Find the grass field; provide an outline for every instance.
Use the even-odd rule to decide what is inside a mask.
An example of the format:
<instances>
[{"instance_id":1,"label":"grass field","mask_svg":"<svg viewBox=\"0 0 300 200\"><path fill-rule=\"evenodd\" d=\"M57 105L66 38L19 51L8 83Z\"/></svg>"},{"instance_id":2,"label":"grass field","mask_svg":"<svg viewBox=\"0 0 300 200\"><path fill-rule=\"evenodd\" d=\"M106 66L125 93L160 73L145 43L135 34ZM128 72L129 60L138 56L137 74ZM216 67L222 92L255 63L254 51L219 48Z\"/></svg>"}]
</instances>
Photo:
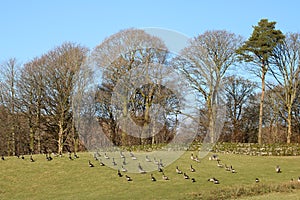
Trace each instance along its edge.
<instances>
[{"instance_id":1,"label":"grass field","mask_svg":"<svg viewBox=\"0 0 300 200\"><path fill-rule=\"evenodd\" d=\"M217 161L208 161L208 156L202 159L200 163L191 160L190 157L191 152L186 152L175 162L164 168L164 172L171 179L168 181L163 180L160 172L154 171L153 174L157 181L153 183L150 178L150 173L143 174L133 173L127 173L134 180L130 182L126 181L125 177L118 177L116 170L106 166L101 166L93 159L93 155L89 153L78 153L80 158L70 161L67 155L55 158L51 161L47 161L44 155L34 155L35 162L30 162L28 155L24 160L13 157L6 157L4 161L0 160L0 199L62 199L66 200L85 199L225 199L226 195L222 197L223 194L231 194L231 200L241 195L241 199L247 200L268 199L285 199L286 196L290 199L297 199L300 193L297 180L300 175L300 157L270 157L223 154L219 155L221 162L234 167L237 173L231 173L222 168L217 167ZM191 180L185 180L182 175L177 174L175 170L176 165L191 177L197 179L193 184ZM217 185L206 180L212 177L218 178L221 183ZM275 190L281 191L281 193L269 193L268 186L274 186ZM253 191L252 197L244 196L242 191L246 190ZM275 165L280 165L283 173L275 173ZM94 163L95 167L91 168L88 165L88 159ZM197 172L190 172L189 169L191 163ZM292 187L289 186L291 177L295 179ZM259 178L260 182L255 184L255 178ZM258 196L255 191L259 188L261 189Z\"/></svg>"}]
</instances>

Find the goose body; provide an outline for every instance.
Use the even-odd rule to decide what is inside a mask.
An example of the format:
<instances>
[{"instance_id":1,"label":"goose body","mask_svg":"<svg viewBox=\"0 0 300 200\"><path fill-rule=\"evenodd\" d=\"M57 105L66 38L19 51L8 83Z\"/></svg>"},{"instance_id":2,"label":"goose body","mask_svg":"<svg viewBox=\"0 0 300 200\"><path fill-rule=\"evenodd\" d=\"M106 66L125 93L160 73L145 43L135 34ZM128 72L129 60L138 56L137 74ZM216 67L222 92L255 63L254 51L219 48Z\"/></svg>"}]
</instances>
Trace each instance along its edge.
<instances>
[{"instance_id":1,"label":"goose body","mask_svg":"<svg viewBox=\"0 0 300 200\"><path fill-rule=\"evenodd\" d=\"M184 175L183 173L184 179L189 179L189 177L185 172Z\"/></svg>"},{"instance_id":2,"label":"goose body","mask_svg":"<svg viewBox=\"0 0 300 200\"><path fill-rule=\"evenodd\" d=\"M94 167L94 166L89 159L89 167Z\"/></svg>"},{"instance_id":3,"label":"goose body","mask_svg":"<svg viewBox=\"0 0 300 200\"><path fill-rule=\"evenodd\" d=\"M281 169L279 165L277 165L275 169L276 171L276 173L281 173Z\"/></svg>"},{"instance_id":4,"label":"goose body","mask_svg":"<svg viewBox=\"0 0 300 200\"><path fill-rule=\"evenodd\" d=\"M125 175L127 181L132 181L132 178L127 175Z\"/></svg>"},{"instance_id":5,"label":"goose body","mask_svg":"<svg viewBox=\"0 0 300 200\"><path fill-rule=\"evenodd\" d=\"M182 172L178 167L177 165L176 168L176 173L178 174L182 174Z\"/></svg>"},{"instance_id":6,"label":"goose body","mask_svg":"<svg viewBox=\"0 0 300 200\"><path fill-rule=\"evenodd\" d=\"M156 180L154 176L153 175L152 173L151 176L151 181L155 182Z\"/></svg>"},{"instance_id":7,"label":"goose body","mask_svg":"<svg viewBox=\"0 0 300 200\"><path fill-rule=\"evenodd\" d=\"M169 180L168 176L166 176L163 172L162 175L163 180Z\"/></svg>"}]
</instances>

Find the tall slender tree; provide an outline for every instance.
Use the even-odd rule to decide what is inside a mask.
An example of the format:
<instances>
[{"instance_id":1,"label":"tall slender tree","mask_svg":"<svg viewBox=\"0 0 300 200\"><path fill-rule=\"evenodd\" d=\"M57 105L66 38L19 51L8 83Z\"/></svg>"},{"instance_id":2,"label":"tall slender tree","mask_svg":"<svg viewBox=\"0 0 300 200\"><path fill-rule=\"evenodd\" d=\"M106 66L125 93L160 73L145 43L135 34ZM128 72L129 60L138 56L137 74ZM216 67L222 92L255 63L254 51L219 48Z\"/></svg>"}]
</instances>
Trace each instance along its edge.
<instances>
[{"instance_id":1,"label":"tall slender tree","mask_svg":"<svg viewBox=\"0 0 300 200\"><path fill-rule=\"evenodd\" d=\"M258 24L258 25L253 27L253 31L251 37L236 51L240 56L241 60L254 64L254 66L259 66L259 72L252 70L261 78L261 88L262 90L260 100L259 118L258 141L259 144L262 144L262 136L263 114L263 110L265 90L265 81L267 72L269 68L272 55L274 49L278 44L282 43L285 37L281 31L275 29L276 22L269 22L268 19L261 19Z\"/></svg>"}]
</instances>

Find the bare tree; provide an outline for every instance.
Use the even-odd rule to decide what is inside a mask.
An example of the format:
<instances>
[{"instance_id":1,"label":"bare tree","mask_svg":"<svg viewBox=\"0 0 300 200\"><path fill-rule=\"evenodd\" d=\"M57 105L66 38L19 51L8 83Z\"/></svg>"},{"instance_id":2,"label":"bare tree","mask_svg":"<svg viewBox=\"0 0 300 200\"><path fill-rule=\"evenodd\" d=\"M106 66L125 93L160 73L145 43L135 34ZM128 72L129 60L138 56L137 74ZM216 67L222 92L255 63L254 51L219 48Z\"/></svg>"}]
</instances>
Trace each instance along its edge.
<instances>
[{"instance_id":1,"label":"bare tree","mask_svg":"<svg viewBox=\"0 0 300 200\"><path fill-rule=\"evenodd\" d=\"M236 142L242 141L243 139L242 120L244 113L244 108L246 105L256 86L255 83L240 77L231 76L226 78L225 89L226 102L227 106L227 111L226 113L228 117L232 133L232 137L231 141Z\"/></svg>"},{"instance_id":2,"label":"bare tree","mask_svg":"<svg viewBox=\"0 0 300 200\"><path fill-rule=\"evenodd\" d=\"M285 110L287 115L282 114L286 121L288 126L286 142L290 144L292 136L293 118L293 113L292 111L297 98L299 96L300 80L300 33L292 33L286 35L284 42L280 43L274 50L274 62L275 64L271 71L277 82L281 88L282 88L283 92L275 92L279 98L280 98L284 105Z\"/></svg>"},{"instance_id":3,"label":"bare tree","mask_svg":"<svg viewBox=\"0 0 300 200\"><path fill-rule=\"evenodd\" d=\"M10 119L9 127L10 129L8 137L7 145L9 153L9 154L14 155L15 155L16 148L15 141L15 135L18 128L16 100L17 100L17 96L16 91L17 83L19 79L19 72L20 66L15 58L12 58L0 65L1 71L2 78L1 76L2 85L1 98L3 102L4 107L7 109Z\"/></svg>"},{"instance_id":4,"label":"bare tree","mask_svg":"<svg viewBox=\"0 0 300 200\"><path fill-rule=\"evenodd\" d=\"M57 132L57 137L58 153L61 154L65 143L69 139L74 122L73 123L72 104L72 96L74 92L75 84L75 78L80 68L85 62L87 51L85 47L71 43L65 43L51 51L46 54L46 64L47 68L45 70L45 92L47 96L45 100L45 105L44 109L48 117L47 125Z\"/></svg>"},{"instance_id":5,"label":"bare tree","mask_svg":"<svg viewBox=\"0 0 300 200\"><path fill-rule=\"evenodd\" d=\"M132 115L132 111L129 111L130 105L134 105L131 109L138 108L134 102L138 100L132 96L137 97L134 89L144 84L151 83L158 84L160 83L155 83L151 75L158 76L163 76L160 64L165 64L168 54L167 49L162 40L148 34L144 30L128 29L119 32L116 34L106 39L105 41L95 48L92 55L99 70L103 72L103 78L102 83L99 83L98 100L99 116L102 121L105 119L111 130L110 137L116 145L121 143L116 141L120 133L121 135L120 141L125 141L126 132L123 128L119 133L119 124L116 123L121 116ZM143 104L144 108L142 114L142 121L144 122L141 126L148 124L150 115L149 112L152 105L153 105L150 99L155 87L150 87L147 93L140 93L140 97L144 98ZM113 102L112 92L119 97L117 99L118 102ZM121 109L118 105L123 107Z\"/></svg>"},{"instance_id":6,"label":"bare tree","mask_svg":"<svg viewBox=\"0 0 300 200\"><path fill-rule=\"evenodd\" d=\"M204 99L207 112L208 128L210 135L210 142L213 144L216 138L215 131L218 109L218 104L223 100L220 92L222 88L222 82L226 72L230 66L232 66L237 60L236 50L242 44L242 37L226 31L224 30L217 30L215 31L208 31L190 40L189 46L182 50L181 54L177 59L176 64L189 81L193 88L198 92L202 99Z\"/></svg>"}]
</instances>

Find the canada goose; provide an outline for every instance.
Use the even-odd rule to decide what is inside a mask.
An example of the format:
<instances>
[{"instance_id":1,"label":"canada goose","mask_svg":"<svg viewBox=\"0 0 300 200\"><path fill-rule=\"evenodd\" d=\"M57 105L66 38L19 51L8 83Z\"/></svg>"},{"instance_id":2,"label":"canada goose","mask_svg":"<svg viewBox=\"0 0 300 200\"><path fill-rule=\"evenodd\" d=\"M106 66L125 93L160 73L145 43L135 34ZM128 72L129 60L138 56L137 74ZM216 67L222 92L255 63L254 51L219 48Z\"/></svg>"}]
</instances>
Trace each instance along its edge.
<instances>
[{"instance_id":1,"label":"canada goose","mask_svg":"<svg viewBox=\"0 0 300 200\"><path fill-rule=\"evenodd\" d=\"M214 182L214 184L219 184L219 180L215 179Z\"/></svg>"},{"instance_id":2,"label":"canada goose","mask_svg":"<svg viewBox=\"0 0 300 200\"><path fill-rule=\"evenodd\" d=\"M160 159L159 164L161 167L164 167L164 164L162 163L162 159Z\"/></svg>"},{"instance_id":3,"label":"canada goose","mask_svg":"<svg viewBox=\"0 0 300 200\"><path fill-rule=\"evenodd\" d=\"M231 166L230 169L232 173L236 173L235 169Z\"/></svg>"},{"instance_id":4,"label":"canada goose","mask_svg":"<svg viewBox=\"0 0 300 200\"><path fill-rule=\"evenodd\" d=\"M219 184L219 180L213 177L213 178L208 179L208 181L213 182L215 184Z\"/></svg>"},{"instance_id":5,"label":"canada goose","mask_svg":"<svg viewBox=\"0 0 300 200\"><path fill-rule=\"evenodd\" d=\"M127 175L125 175L127 181L132 181L132 178Z\"/></svg>"},{"instance_id":6,"label":"canada goose","mask_svg":"<svg viewBox=\"0 0 300 200\"><path fill-rule=\"evenodd\" d=\"M158 163L158 172L163 172L163 170Z\"/></svg>"},{"instance_id":7,"label":"canada goose","mask_svg":"<svg viewBox=\"0 0 300 200\"><path fill-rule=\"evenodd\" d=\"M100 166L105 166L105 164L103 163L101 159L99 161Z\"/></svg>"},{"instance_id":8,"label":"canada goose","mask_svg":"<svg viewBox=\"0 0 300 200\"><path fill-rule=\"evenodd\" d=\"M146 162L151 162L151 160L148 156L147 154L145 158Z\"/></svg>"},{"instance_id":9,"label":"canada goose","mask_svg":"<svg viewBox=\"0 0 300 200\"><path fill-rule=\"evenodd\" d=\"M120 152L120 156L121 158L125 158L125 156L121 150Z\"/></svg>"},{"instance_id":10,"label":"canada goose","mask_svg":"<svg viewBox=\"0 0 300 200\"><path fill-rule=\"evenodd\" d=\"M154 176L153 175L152 173L151 176L151 181L155 182L156 180Z\"/></svg>"},{"instance_id":11,"label":"canada goose","mask_svg":"<svg viewBox=\"0 0 300 200\"><path fill-rule=\"evenodd\" d=\"M123 172L127 172L127 170L128 169L124 168L124 166L121 166L121 171Z\"/></svg>"},{"instance_id":12,"label":"canada goose","mask_svg":"<svg viewBox=\"0 0 300 200\"><path fill-rule=\"evenodd\" d=\"M182 174L182 172L178 167L177 165L176 168L176 173L178 174Z\"/></svg>"},{"instance_id":13,"label":"canada goose","mask_svg":"<svg viewBox=\"0 0 300 200\"><path fill-rule=\"evenodd\" d=\"M257 178L255 180L256 183L259 183L260 180Z\"/></svg>"},{"instance_id":14,"label":"canada goose","mask_svg":"<svg viewBox=\"0 0 300 200\"><path fill-rule=\"evenodd\" d=\"M126 162L126 158L124 156L123 160L122 164L123 162L123 166L124 165L128 164Z\"/></svg>"},{"instance_id":15,"label":"canada goose","mask_svg":"<svg viewBox=\"0 0 300 200\"><path fill-rule=\"evenodd\" d=\"M222 165L218 159L217 164L217 166L221 168L223 168L223 163Z\"/></svg>"},{"instance_id":16,"label":"canada goose","mask_svg":"<svg viewBox=\"0 0 300 200\"><path fill-rule=\"evenodd\" d=\"M299 176L297 181L300 183L300 176Z\"/></svg>"},{"instance_id":17,"label":"canada goose","mask_svg":"<svg viewBox=\"0 0 300 200\"><path fill-rule=\"evenodd\" d=\"M200 162L200 161L197 155L196 155L194 159L194 161L199 162Z\"/></svg>"},{"instance_id":18,"label":"canada goose","mask_svg":"<svg viewBox=\"0 0 300 200\"><path fill-rule=\"evenodd\" d=\"M112 162L113 166L116 166L117 164L114 159L115 158L112 158Z\"/></svg>"},{"instance_id":19,"label":"canada goose","mask_svg":"<svg viewBox=\"0 0 300 200\"><path fill-rule=\"evenodd\" d=\"M165 180L169 180L168 176L166 176L163 172L162 175L162 179Z\"/></svg>"},{"instance_id":20,"label":"canada goose","mask_svg":"<svg viewBox=\"0 0 300 200\"><path fill-rule=\"evenodd\" d=\"M79 158L79 157L74 151L74 158ZM97 155L98 157L98 154Z\"/></svg>"},{"instance_id":21,"label":"canada goose","mask_svg":"<svg viewBox=\"0 0 300 200\"><path fill-rule=\"evenodd\" d=\"M104 157L105 159L109 159L109 156L105 153L104 152Z\"/></svg>"},{"instance_id":22,"label":"canada goose","mask_svg":"<svg viewBox=\"0 0 300 200\"><path fill-rule=\"evenodd\" d=\"M230 171L231 170L230 167L228 167L225 163L225 169L226 171Z\"/></svg>"},{"instance_id":23,"label":"canada goose","mask_svg":"<svg viewBox=\"0 0 300 200\"><path fill-rule=\"evenodd\" d=\"M73 160L72 155L71 157L71 152L68 152L68 154L69 160Z\"/></svg>"},{"instance_id":24,"label":"canada goose","mask_svg":"<svg viewBox=\"0 0 300 200\"><path fill-rule=\"evenodd\" d=\"M89 159L89 167L94 167L94 166Z\"/></svg>"},{"instance_id":25,"label":"canada goose","mask_svg":"<svg viewBox=\"0 0 300 200\"><path fill-rule=\"evenodd\" d=\"M120 171L121 170L118 170L117 174L120 178L121 177L123 176Z\"/></svg>"},{"instance_id":26,"label":"canada goose","mask_svg":"<svg viewBox=\"0 0 300 200\"><path fill-rule=\"evenodd\" d=\"M192 178L191 180L192 182L196 182L195 178Z\"/></svg>"},{"instance_id":27,"label":"canada goose","mask_svg":"<svg viewBox=\"0 0 300 200\"><path fill-rule=\"evenodd\" d=\"M189 179L189 177L185 172L184 175L183 173L184 179Z\"/></svg>"},{"instance_id":28,"label":"canada goose","mask_svg":"<svg viewBox=\"0 0 300 200\"><path fill-rule=\"evenodd\" d=\"M276 173L281 173L281 169L279 165L277 165L275 169L276 171Z\"/></svg>"},{"instance_id":29,"label":"canada goose","mask_svg":"<svg viewBox=\"0 0 300 200\"><path fill-rule=\"evenodd\" d=\"M32 162L36 162L35 161L32 156L31 154L30 159L30 161Z\"/></svg>"},{"instance_id":30,"label":"canada goose","mask_svg":"<svg viewBox=\"0 0 300 200\"><path fill-rule=\"evenodd\" d=\"M140 162L138 165L139 173L143 174L147 172L142 168L142 166L140 164Z\"/></svg>"},{"instance_id":31,"label":"canada goose","mask_svg":"<svg viewBox=\"0 0 300 200\"><path fill-rule=\"evenodd\" d=\"M132 152L130 152L130 157L133 159L131 160L136 160L137 159Z\"/></svg>"},{"instance_id":32,"label":"canada goose","mask_svg":"<svg viewBox=\"0 0 300 200\"><path fill-rule=\"evenodd\" d=\"M98 161L98 157L96 151L94 154L94 160L97 161Z\"/></svg>"},{"instance_id":33,"label":"canada goose","mask_svg":"<svg viewBox=\"0 0 300 200\"><path fill-rule=\"evenodd\" d=\"M191 158L190 156L191 160L192 160L196 159L195 158L192 152L191 154Z\"/></svg>"},{"instance_id":34,"label":"canada goose","mask_svg":"<svg viewBox=\"0 0 300 200\"><path fill-rule=\"evenodd\" d=\"M3 161L5 160L4 155L2 155L1 158Z\"/></svg>"},{"instance_id":35,"label":"canada goose","mask_svg":"<svg viewBox=\"0 0 300 200\"><path fill-rule=\"evenodd\" d=\"M196 170L192 167L194 166L190 165L190 170L191 172L195 172Z\"/></svg>"},{"instance_id":36,"label":"canada goose","mask_svg":"<svg viewBox=\"0 0 300 200\"><path fill-rule=\"evenodd\" d=\"M23 161L25 159L24 155L22 155L21 158Z\"/></svg>"}]
</instances>

